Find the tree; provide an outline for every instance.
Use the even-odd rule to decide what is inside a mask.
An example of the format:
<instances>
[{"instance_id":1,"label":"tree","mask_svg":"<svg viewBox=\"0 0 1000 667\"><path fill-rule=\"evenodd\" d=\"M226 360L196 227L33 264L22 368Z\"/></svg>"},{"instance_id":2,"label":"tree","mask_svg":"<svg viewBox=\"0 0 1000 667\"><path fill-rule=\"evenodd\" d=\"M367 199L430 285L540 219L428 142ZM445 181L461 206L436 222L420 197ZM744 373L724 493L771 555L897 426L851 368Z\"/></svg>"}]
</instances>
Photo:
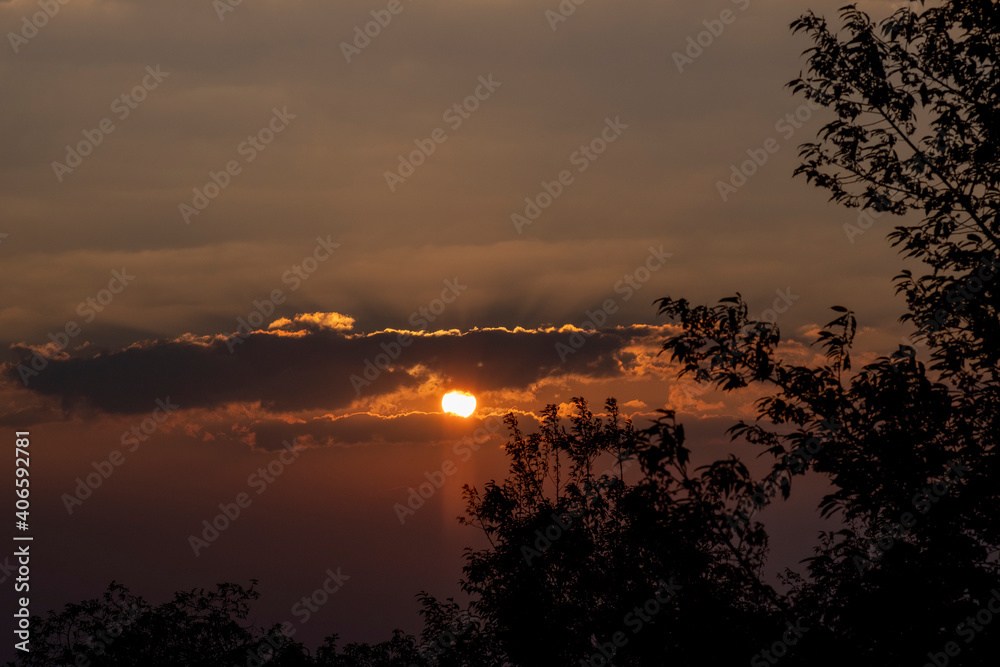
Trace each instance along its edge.
<instances>
[{"instance_id":1,"label":"tree","mask_svg":"<svg viewBox=\"0 0 1000 667\"><path fill-rule=\"evenodd\" d=\"M777 356L778 329L746 318L746 306L738 295L712 307L693 307L682 299L661 299L661 312L680 321L685 330L664 344L683 371L730 391L756 383L774 387L777 393L760 401L758 420L733 426L732 435L763 447L773 459L772 474L792 482L791 455L816 436L815 452L804 467L824 475L834 487L819 504L822 513L842 520L842 529L823 532L805 577L789 572L791 610L813 628L790 657L789 664L831 664L848 660L856 664L916 664L961 642L962 664L993 664L998 647L996 636L975 631L977 614L995 594L1000 548L997 471L1000 329L997 275L998 81L1000 11L994 2L949 2L919 11L912 4L877 24L853 5L842 10L844 32L836 33L811 12L793 23L793 30L806 33L817 46L807 51L809 70L790 84L794 90L835 111L837 118L821 128L818 142L803 146L800 172L844 205L923 215L919 223L899 224L889 236L905 255L923 260L929 273L919 276L903 270L895 279L908 307L900 320L916 324L915 344L928 347L929 365L918 361L916 346L907 345L852 373L850 353L857 322L846 307L819 335L830 363L820 368L784 364Z\"/></svg>"},{"instance_id":2,"label":"tree","mask_svg":"<svg viewBox=\"0 0 1000 667\"><path fill-rule=\"evenodd\" d=\"M683 429L667 411L649 431L636 432L629 420L621 420L615 400L606 402L606 417L595 416L579 397L566 429L554 404L543 410L540 432L524 436L512 414L506 420L512 434L506 450L510 460L509 477L501 483L489 482L483 493L466 486L467 522L484 530L491 547L479 551L467 550L463 588L473 597L472 610L483 619L483 629L498 658L517 664L592 664L639 665L655 664L666 656L675 664L725 664L747 657L762 629L781 627L761 599L774 593L758 579L766 544L759 524L754 524L735 541L718 539L730 530L721 508L749 482L747 470L735 460L720 462L697 477L690 474ZM726 642L713 640L724 627Z\"/></svg>"},{"instance_id":3,"label":"tree","mask_svg":"<svg viewBox=\"0 0 1000 667\"><path fill-rule=\"evenodd\" d=\"M84 665L92 667L111 667L141 665L165 667L181 664L197 667L215 667L219 665L246 664L251 656L268 657L274 666L295 667L308 664L302 645L288 639L275 628L268 632L261 628L244 625L253 600L257 600L256 581L248 589L235 584L220 584L213 590L199 589L177 593L171 601L154 607L122 585L112 582L101 598L67 605L62 611L53 611L46 618L32 617L33 635L30 652L18 654L16 665L47 667L55 665Z\"/></svg>"},{"instance_id":4,"label":"tree","mask_svg":"<svg viewBox=\"0 0 1000 667\"><path fill-rule=\"evenodd\" d=\"M173 667L177 665L212 667L239 665L279 667L424 667L435 663L428 658L435 653L411 636L395 630L391 639L375 644L351 643L338 651L336 634L328 636L313 657L303 645L285 636L278 624L267 629L248 622L252 603L259 598L254 580L249 588L231 583L218 584L214 590L198 589L176 593L171 601L155 606L113 581L101 598L68 604L63 610L50 612L46 617L32 617L31 652L19 652L12 666L51 667L58 665L75 665L79 667Z\"/></svg>"},{"instance_id":5,"label":"tree","mask_svg":"<svg viewBox=\"0 0 1000 667\"><path fill-rule=\"evenodd\" d=\"M319 667L411 667L415 665L422 666L426 664L422 659L414 638L396 629L391 639L373 645L365 643L348 643L341 654L337 648L338 635L334 634L327 637L322 645L318 648L315 662L309 662Z\"/></svg>"},{"instance_id":6,"label":"tree","mask_svg":"<svg viewBox=\"0 0 1000 667\"><path fill-rule=\"evenodd\" d=\"M838 118L821 129L819 142L802 146L803 162L797 172L831 193L831 198L846 205L885 210L901 215L913 210L924 214L919 224L897 226L889 238L902 252L925 262L931 273L916 278L907 270L897 276L897 289L907 297L908 310L902 320L913 322L932 349L933 368L957 383L976 382L983 373L995 379L1000 351L995 343L1000 332L998 274L1000 223L1000 72L996 66L1000 49L1000 7L990 0L973 0L965 2L950 1L918 13L912 3L878 24L851 5L842 10L845 33L832 33L825 20L809 12L792 24L793 31L807 34L816 46L807 51L809 71L790 84L796 92L835 111Z\"/></svg>"}]
</instances>

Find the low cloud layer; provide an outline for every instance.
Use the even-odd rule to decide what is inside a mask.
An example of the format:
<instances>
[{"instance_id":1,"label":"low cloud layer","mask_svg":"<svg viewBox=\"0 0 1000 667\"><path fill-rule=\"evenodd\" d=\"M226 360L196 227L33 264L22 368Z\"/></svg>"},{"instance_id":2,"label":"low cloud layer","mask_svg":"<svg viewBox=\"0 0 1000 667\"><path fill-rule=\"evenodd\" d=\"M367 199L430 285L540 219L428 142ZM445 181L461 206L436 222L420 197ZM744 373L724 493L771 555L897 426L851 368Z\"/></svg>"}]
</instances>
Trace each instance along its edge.
<instances>
[{"instance_id":1,"label":"low cloud layer","mask_svg":"<svg viewBox=\"0 0 1000 667\"><path fill-rule=\"evenodd\" d=\"M270 412L341 411L375 397L418 387L431 379L477 392L524 390L535 383L557 377L610 378L625 376L638 367L636 347L653 345L665 335L665 327L637 325L588 332L571 327L537 329L497 328L427 332L389 330L366 334L349 332L350 318L336 313L313 313L275 322L269 329L210 336L187 336L175 339L140 341L118 350L96 352L81 350L70 353L16 346L22 362L3 365L3 376L11 383L37 395L59 399L64 411L84 413L95 410L115 414L146 413L155 398L168 396L188 409L215 409L234 403L255 404Z\"/></svg>"}]
</instances>

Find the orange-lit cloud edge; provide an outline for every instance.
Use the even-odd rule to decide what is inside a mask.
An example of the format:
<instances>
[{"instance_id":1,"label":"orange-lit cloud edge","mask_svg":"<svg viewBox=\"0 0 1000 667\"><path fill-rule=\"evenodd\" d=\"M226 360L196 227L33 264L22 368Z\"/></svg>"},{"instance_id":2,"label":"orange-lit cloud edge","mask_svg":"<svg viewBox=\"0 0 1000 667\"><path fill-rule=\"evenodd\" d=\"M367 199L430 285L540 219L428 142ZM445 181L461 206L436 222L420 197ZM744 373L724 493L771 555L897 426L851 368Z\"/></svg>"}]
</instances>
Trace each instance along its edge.
<instances>
[{"instance_id":1,"label":"orange-lit cloud edge","mask_svg":"<svg viewBox=\"0 0 1000 667\"><path fill-rule=\"evenodd\" d=\"M355 332L351 316L319 312L278 319L259 329L236 335L240 342L234 345L234 334L183 335L171 340L139 340L119 350L95 350L86 344L72 350L53 351L50 347L15 346L22 355L34 350L47 357L49 366L24 387L13 363L4 364L0 422L116 420L128 423L143 415L113 382L130 378L129 361L156 391L147 392L149 407L156 396L170 396L184 414L184 419L163 427L168 432L179 427L187 436L205 441L236 440L256 449L273 449L292 439L302 446L357 446L384 443L424 443L457 440L485 423L512 413L527 429L536 425L543 405L556 404L562 417L571 414L571 396L585 395L595 413L602 414L604 398L617 396L621 415L638 423L654 419L657 409L668 408L694 419L753 416L753 403L771 388L757 387L726 394L677 375L678 368L660 353L663 340L680 329L674 325L623 325L590 332L571 325L525 328L492 327L422 331L390 328L374 332ZM184 391L172 391L171 378L186 377L190 385L205 382L191 366L207 359L228 370L217 397L203 395L186 403ZM475 413L466 419L442 412L440 396L455 387L470 390L479 400ZM344 391L351 377L364 377L366 359L388 360L378 355L402 340L397 354L362 391ZM799 340L786 339L778 347L779 356L791 363L822 363L820 351ZM325 383L340 385L329 407L308 400L308 380L321 392ZM291 400L276 399L288 374L302 381L290 384ZM114 367L120 375L101 385L96 378ZM276 343L270 369L259 353ZM311 369L325 366L340 371L334 375L312 374ZM560 364L557 343L573 348ZM815 326L802 327L801 336L811 339ZM567 341L574 333L583 344L576 349ZM861 354L859 361L871 360L875 354ZM163 378L147 378L159 369ZM506 377L492 377L502 368ZM382 374L393 381L380 383ZM91 387L90 397L80 387Z\"/></svg>"}]
</instances>

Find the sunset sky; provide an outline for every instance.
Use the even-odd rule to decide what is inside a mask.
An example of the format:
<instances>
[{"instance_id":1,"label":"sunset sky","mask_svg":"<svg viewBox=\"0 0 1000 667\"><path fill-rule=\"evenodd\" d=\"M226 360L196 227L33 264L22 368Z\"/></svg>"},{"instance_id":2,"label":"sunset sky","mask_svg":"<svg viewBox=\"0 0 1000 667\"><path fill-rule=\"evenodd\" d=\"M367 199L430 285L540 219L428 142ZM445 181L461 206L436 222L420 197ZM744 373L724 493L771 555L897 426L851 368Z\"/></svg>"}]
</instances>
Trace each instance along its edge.
<instances>
[{"instance_id":1,"label":"sunset sky","mask_svg":"<svg viewBox=\"0 0 1000 667\"><path fill-rule=\"evenodd\" d=\"M418 631L416 592L457 595L463 546L482 546L476 530L458 525L461 485L505 476L503 415L514 411L526 431L544 406L584 395L596 412L610 395L641 426L663 407L680 410L699 462L731 451L723 430L737 418L751 416L755 392L724 396L675 378L676 369L655 353L672 328L657 316L653 300L667 295L707 303L740 291L756 316L777 318L787 361L814 359L813 334L841 304L858 312L860 360L892 351L904 333L891 280L903 264L884 239L895 221L841 208L793 173L798 145L811 140L830 114L804 105L784 85L798 75L808 42L787 25L808 8L836 20L837 1L569 2L523 0L195 1L50 0L55 13L31 25L38 0L0 0L0 22L8 39L0 66L5 103L0 109L0 339L8 350L0 394L0 422L11 431L31 429L35 614L101 593L113 578L156 603L178 590L260 579L259 623L290 621L310 649L334 631L345 641L387 639L394 627ZM243 493L250 499L227 529L198 550L189 539ZM338 571L348 577L329 602L303 622L293 606ZM767 520L795 527L814 520L814 488L797 503L770 509ZM791 527L776 534L774 571L810 554ZM475 394L478 409L469 419L441 413L441 397L453 388ZM441 473L445 484L402 522L396 505ZM882 17L899 3L868 1L859 7ZM80 482L96 472L101 486L80 494Z\"/></svg>"}]
</instances>

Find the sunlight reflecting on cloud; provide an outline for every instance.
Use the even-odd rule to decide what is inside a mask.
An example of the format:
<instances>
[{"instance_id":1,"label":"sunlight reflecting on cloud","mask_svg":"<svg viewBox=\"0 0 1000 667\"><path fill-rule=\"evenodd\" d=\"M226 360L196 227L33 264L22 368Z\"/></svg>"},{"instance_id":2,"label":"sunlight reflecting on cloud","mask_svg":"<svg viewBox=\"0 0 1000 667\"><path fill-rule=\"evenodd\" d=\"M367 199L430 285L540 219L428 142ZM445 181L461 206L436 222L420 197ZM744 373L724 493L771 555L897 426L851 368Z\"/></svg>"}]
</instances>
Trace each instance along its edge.
<instances>
[{"instance_id":1,"label":"sunlight reflecting on cloud","mask_svg":"<svg viewBox=\"0 0 1000 667\"><path fill-rule=\"evenodd\" d=\"M299 313L290 319L282 317L272 322L266 329L271 330L297 331L305 329L311 330L317 328L346 331L353 329L355 322L353 317L334 312Z\"/></svg>"}]
</instances>

